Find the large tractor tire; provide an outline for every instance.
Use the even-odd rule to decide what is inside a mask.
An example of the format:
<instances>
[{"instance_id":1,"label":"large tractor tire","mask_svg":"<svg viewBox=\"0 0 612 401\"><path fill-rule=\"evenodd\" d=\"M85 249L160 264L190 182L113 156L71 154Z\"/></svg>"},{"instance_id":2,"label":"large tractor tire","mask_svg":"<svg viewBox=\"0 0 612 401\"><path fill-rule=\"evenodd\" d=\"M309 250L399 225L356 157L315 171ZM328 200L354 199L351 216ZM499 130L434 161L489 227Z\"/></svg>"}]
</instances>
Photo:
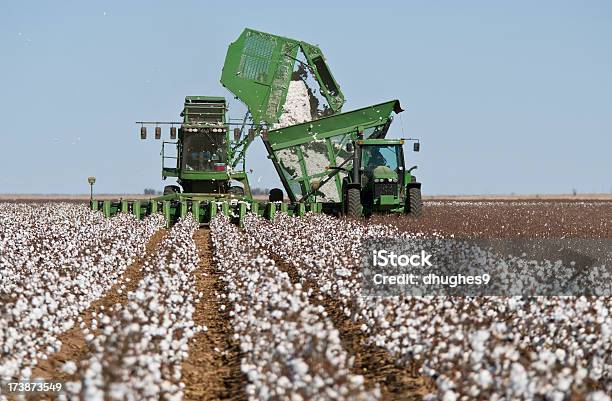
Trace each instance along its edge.
<instances>
[{"instance_id":1,"label":"large tractor tire","mask_svg":"<svg viewBox=\"0 0 612 401\"><path fill-rule=\"evenodd\" d=\"M422 206L421 189L417 187L413 187L408 189L407 193L407 197L405 206L407 214L414 217L420 217L422 214Z\"/></svg>"},{"instance_id":2,"label":"large tractor tire","mask_svg":"<svg viewBox=\"0 0 612 401\"><path fill-rule=\"evenodd\" d=\"M355 218L360 218L363 214L363 207L361 203L361 194L359 188L349 188L347 191L347 216Z\"/></svg>"},{"instance_id":3,"label":"large tractor tire","mask_svg":"<svg viewBox=\"0 0 612 401\"><path fill-rule=\"evenodd\" d=\"M284 194L282 190L278 188L274 188L269 191L269 201L272 202L283 202L284 198Z\"/></svg>"},{"instance_id":4,"label":"large tractor tire","mask_svg":"<svg viewBox=\"0 0 612 401\"><path fill-rule=\"evenodd\" d=\"M169 185L165 186L163 191L163 195L169 195L177 193L180 193L181 191L180 187L176 185Z\"/></svg>"}]
</instances>

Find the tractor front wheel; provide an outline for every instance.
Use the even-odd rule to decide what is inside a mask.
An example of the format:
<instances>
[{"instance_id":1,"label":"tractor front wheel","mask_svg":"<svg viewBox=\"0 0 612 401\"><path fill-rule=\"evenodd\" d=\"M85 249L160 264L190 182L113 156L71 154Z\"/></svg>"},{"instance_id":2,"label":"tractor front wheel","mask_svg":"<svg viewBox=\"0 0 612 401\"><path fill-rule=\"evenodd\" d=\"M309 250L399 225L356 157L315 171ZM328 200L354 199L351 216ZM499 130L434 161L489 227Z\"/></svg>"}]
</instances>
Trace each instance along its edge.
<instances>
[{"instance_id":1,"label":"tractor front wheel","mask_svg":"<svg viewBox=\"0 0 612 401\"><path fill-rule=\"evenodd\" d=\"M362 217L363 211L363 207L361 203L361 194L359 188L349 188L347 191L347 214L349 217L358 218Z\"/></svg>"},{"instance_id":2,"label":"tractor front wheel","mask_svg":"<svg viewBox=\"0 0 612 401\"><path fill-rule=\"evenodd\" d=\"M169 195L177 193L180 193L181 191L180 187L176 185L168 185L164 187L163 195Z\"/></svg>"},{"instance_id":3,"label":"tractor front wheel","mask_svg":"<svg viewBox=\"0 0 612 401\"><path fill-rule=\"evenodd\" d=\"M420 217L422 214L422 208L421 189L416 187L408 188L408 194L405 205L406 213L414 217Z\"/></svg>"}]
</instances>

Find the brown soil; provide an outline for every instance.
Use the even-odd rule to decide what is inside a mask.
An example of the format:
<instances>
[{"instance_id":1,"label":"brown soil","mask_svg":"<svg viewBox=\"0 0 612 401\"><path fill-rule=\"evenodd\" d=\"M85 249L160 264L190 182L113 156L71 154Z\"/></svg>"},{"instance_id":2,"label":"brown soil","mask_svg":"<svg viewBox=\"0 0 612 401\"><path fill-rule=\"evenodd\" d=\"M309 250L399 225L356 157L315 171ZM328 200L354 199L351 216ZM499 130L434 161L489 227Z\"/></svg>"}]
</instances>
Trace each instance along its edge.
<instances>
[{"instance_id":1,"label":"brown soil","mask_svg":"<svg viewBox=\"0 0 612 401\"><path fill-rule=\"evenodd\" d=\"M556 201L526 202L500 201L491 202L471 201L424 202L423 217L416 219L403 215L373 216L368 222L394 225L403 231L428 234L437 233L463 238L586 238L593 239L612 238L612 202L578 202Z\"/></svg>"},{"instance_id":2,"label":"brown soil","mask_svg":"<svg viewBox=\"0 0 612 401\"><path fill-rule=\"evenodd\" d=\"M125 271L121 279L109 290L105 296L95 301L91 305L81 316L87 327L89 327L94 314L101 310L102 305L106 310L119 303L123 304L127 302L127 294L136 288L144 275L142 269L145 260L153 255L157 246L167 234L167 229L161 229L152 235L146 246L145 253L131 264ZM47 380L61 380L66 381L76 379L60 370L67 361L74 361L77 365L87 357L90 351L78 322L70 329L58 337L62 343L62 348L57 353L51 354L47 360L42 360L33 368L32 377L41 377ZM125 287L121 293L117 293L123 284Z\"/></svg>"},{"instance_id":3,"label":"brown soil","mask_svg":"<svg viewBox=\"0 0 612 401\"><path fill-rule=\"evenodd\" d=\"M321 294L315 284L309 280L302 280L295 268L276 255L272 255L277 266L288 274L293 283L301 283L305 291L312 289L311 303L315 305L322 305L334 326L339 332L341 342L348 355L354 357L354 363L351 369L352 374L363 375L366 387L372 389L378 385L381 391L381 400L385 401L396 400L414 401L419 400L434 389L434 383L427 377L418 374L418 366L400 366L395 363L388 351L381 347L367 343L367 336L360 330L360 324L354 322L343 313L341 303L333 298Z\"/></svg>"},{"instance_id":4,"label":"brown soil","mask_svg":"<svg viewBox=\"0 0 612 401\"><path fill-rule=\"evenodd\" d=\"M523 194L515 195L517 194L478 195L427 195L423 196L423 200L433 200L442 201L446 200L463 201L612 201L612 193L607 194L603 193L594 193L590 194L587 193L583 194Z\"/></svg>"},{"instance_id":5,"label":"brown soil","mask_svg":"<svg viewBox=\"0 0 612 401\"><path fill-rule=\"evenodd\" d=\"M221 303L217 298L215 294L224 292L223 285L212 261L212 248L209 229L200 229L194 234L194 239L198 248L200 263L195 275L197 290L205 295L196 306L194 320L197 325L203 325L207 327L207 331L196 334L189 344L189 356L182 366L183 377L182 381L186 384L184 400L242 400L247 398L244 389L247 381L240 369L240 354L238 342L233 340L233 331L230 318L219 310Z\"/></svg>"}]
</instances>

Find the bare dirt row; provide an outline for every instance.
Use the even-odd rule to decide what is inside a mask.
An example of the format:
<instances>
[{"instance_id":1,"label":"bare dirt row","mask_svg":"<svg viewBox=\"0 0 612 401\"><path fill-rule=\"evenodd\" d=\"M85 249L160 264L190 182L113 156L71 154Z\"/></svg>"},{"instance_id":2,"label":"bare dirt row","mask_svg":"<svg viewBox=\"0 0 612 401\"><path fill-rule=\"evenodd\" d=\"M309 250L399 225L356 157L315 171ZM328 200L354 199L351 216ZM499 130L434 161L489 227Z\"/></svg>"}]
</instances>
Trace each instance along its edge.
<instances>
[{"instance_id":1,"label":"bare dirt row","mask_svg":"<svg viewBox=\"0 0 612 401\"><path fill-rule=\"evenodd\" d=\"M195 278L197 289L204 294L201 302L197 304L193 319L197 325L205 325L208 331L197 334L189 343L189 355L182 367L183 381L186 385L184 400L238 400L247 399L244 390L246 379L240 369L239 345L233 339L233 332L230 318L220 311L221 302L215 295L224 291L212 260L212 252L210 240L210 231L206 229L199 229L194 236L200 259L199 269L195 273Z\"/></svg>"}]
</instances>

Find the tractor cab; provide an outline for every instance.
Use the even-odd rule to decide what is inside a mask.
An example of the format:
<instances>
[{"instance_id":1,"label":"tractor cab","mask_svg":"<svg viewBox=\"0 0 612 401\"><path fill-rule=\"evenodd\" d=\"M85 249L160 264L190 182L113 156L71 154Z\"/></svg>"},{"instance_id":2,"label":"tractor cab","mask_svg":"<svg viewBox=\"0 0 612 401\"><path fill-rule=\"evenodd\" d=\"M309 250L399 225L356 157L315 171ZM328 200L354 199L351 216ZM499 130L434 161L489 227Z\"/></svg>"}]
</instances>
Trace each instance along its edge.
<instances>
[{"instance_id":1,"label":"tractor cab","mask_svg":"<svg viewBox=\"0 0 612 401\"><path fill-rule=\"evenodd\" d=\"M360 175L361 201L365 212L374 209L383 211L397 208L402 202L405 187L410 178L406 183L403 149L403 140L375 139L365 139L356 142L355 157L359 158L358 162Z\"/></svg>"},{"instance_id":2,"label":"tractor cab","mask_svg":"<svg viewBox=\"0 0 612 401\"><path fill-rule=\"evenodd\" d=\"M401 144L388 143L382 144L377 143L373 144L368 144L364 141L360 146L361 152L361 166L365 174L374 179L384 179L382 180L392 179L397 180L399 171L403 169L403 153ZM380 143L380 140L375 141Z\"/></svg>"}]
</instances>

